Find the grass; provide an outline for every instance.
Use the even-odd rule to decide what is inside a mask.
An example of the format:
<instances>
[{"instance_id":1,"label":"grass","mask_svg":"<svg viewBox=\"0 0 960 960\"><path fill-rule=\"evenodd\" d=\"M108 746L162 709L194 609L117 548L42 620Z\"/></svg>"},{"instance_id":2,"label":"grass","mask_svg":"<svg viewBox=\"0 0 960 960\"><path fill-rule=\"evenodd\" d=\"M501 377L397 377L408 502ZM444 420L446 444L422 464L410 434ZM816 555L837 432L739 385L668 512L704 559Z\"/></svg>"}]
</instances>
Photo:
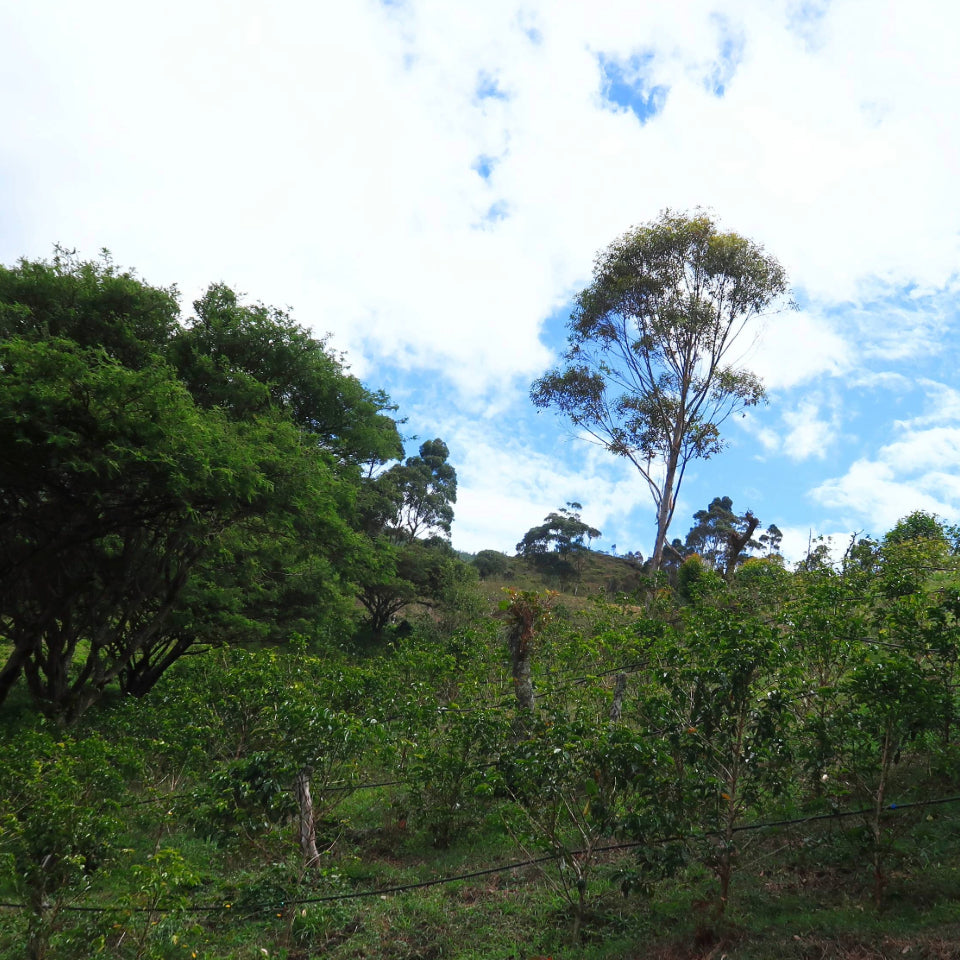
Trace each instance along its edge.
<instances>
[{"instance_id":1,"label":"grass","mask_svg":"<svg viewBox=\"0 0 960 960\"><path fill-rule=\"evenodd\" d=\"M732 900L722 921L712 917L714 880L704 867L691 866L644 893L621 894L614 879L618 868L632 866L630 853L609 855L594 873L582 942L571 942L572 916L554 881L555 866L534 866L411 891L323 903L290 903L335 894L374 890L472 871L518 858L520 852L492 815L457 837L448 849L437 851L412 823L399 824L393 815L400 793L395 787L353 793L320 828L327 849L318 870L305 873L298 864L288 825L269 830L240 852L200 839L178 817L158 824L139 808L128 841L137 848L130 858L142 863L156 847L177 848L201 881L185 893L190 903L232 905L213 913L174 912L158 916L147 956L245 960L262 957L409 960L489 960L493 958L572 960L743 960L836 958L957 957L960 931L960 808L938 808L936 814L907 817L899 842L901 850L882 911L870 905L870 867L850 860L858 842L855 829L840 830L831 822L770 831L753 842L734 879ZM80 919L56 940L65 951L79 935L102 939L104 955L126 956L120 933L131 939L141 920L112 916ZM105 872L84 903L116 904L129 897L128 877L122 869ZM11 912L0 918L0 957L17 957L23 920Z\"/></svg>"},{"instance_id":2,"label":"grass","mask_svg":"<svg viewBox=\"0 0 960 960\"><path fill-rule=\"evenodd\" d=\"M881 912L869 905L869 876L817 865L798 842L784 843L781 835L763 844L763 869L745 869L736 877L734 898L722 922L710 918L712 878L701 868L693 868L660 884L652 897L620 894L611 882L596 882L582 944L570 941L571 919L566 904L545 877L553 868L534 867L402 893L324 904L285 907L279 916L249 919L238 932L223 920L206 924L201 942L205 956L244 956L251 943L293 960L319 955L337 960L372 956L405 960L551 957L555 960L634 958L759 958L950 956L941 949L960 935L960 878L955 819L943 818L935 836L945 862L936 870L916 874L905 869L891 885L889 900ZM373 831L332 851L331 861L342 864L344 889L372 889L482 868L511 853L507 838L490 828L444 851L433 851L415 836L383 849L382 836ZM262 883L258 893L269 898L269 886ZM606 864L608 878L618 861Z\"/></svg>"},{"instance_id":3,"label":"grass","mask_svg":"<svg viewBox=\"0 0 960 960\"><path fill-rule=\"evenodd\" d=\"M504 588L535 591L552 590L560 593L563 602L574 607L586 606L589 597L602 594L613 596L619 593L630 594L643 584L645 580L634 561L621 557L590 551L583 556L579 577L560 577L538 567L530 561L519 557L511 558L509 570L502 576L492 575L480 582L481 591L494 603L502 599Z\"/></svg>"}]
</instances>

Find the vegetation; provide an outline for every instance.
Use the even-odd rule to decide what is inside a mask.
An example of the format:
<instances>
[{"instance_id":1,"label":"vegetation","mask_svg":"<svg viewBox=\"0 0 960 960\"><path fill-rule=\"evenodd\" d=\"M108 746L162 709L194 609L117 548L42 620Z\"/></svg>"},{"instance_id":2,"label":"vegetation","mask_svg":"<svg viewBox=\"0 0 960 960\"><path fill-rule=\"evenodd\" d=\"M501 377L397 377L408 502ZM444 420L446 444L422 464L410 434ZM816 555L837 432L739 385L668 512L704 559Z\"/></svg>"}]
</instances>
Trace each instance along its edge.
<instances>
[{"instance_id":1,"label":"vegetation","mask_svg":"<svg viewBox=\"0 0 960 960\"><path fill-rule=\"evenodd\" d=\"M519 590L460 630L439 634L427 618L402 643L369 657L298 643L255 651L231 647L176 662L148 695L85 714L65 731L14 699L6 705L1 845L5 902L24 905L7 913L0 949L15 956L87 956L92 943L111 956L352 956L555 956L704 956L719 945L731 957L843 955L859 945L891 958L909 947L930 954L957 932L957 756L952 742L956 713L960 600L958 560L942 537L856 541L841 564L791 572L763 557L745 562L731 581L705 576L682 595L654 584L608 601ZM309 831L304 831L303 783L310 787Z\"/></svg>"},{"instance_id":2,"label":"vegetation","mask_svg":"<svg viewBox=\"0 0 960 960\"><path fill-rule=\"evenodd\" d=\"M448 461L449 452L445 443L438 438L420 445L420 455L395 465L372 481L373 493L367 496L376 507L368 528L378 547L378 561L359 574L359 600L368 613L367 627L375 637L382 638L388 625L415 601L429 606L439 602L446 588L465 573L448 542L456 497L456 471Z\"/></svg>"},{"instance_id":3,"label":"vegetation","mask_svg":"<svg viewBox=\"0 0 960 960\"><path fill-rule=\"evenodd\" d=\"M181 656L222 642L286 642L296 633L317 642L349 638L357 593L367 600L375 632L412 599L437 596L454 562L448 551L431 550L415 535L435 529L447 532L457 482L441 439L422 445L420 457L383 469L403 451L387 396L369 390L347 373L341 361L280 310L240 304L234 292L215 284L194 305L195 314L183 324L174 292L152 287L109 262L83 263L60 251L52 263L28 262L0 270L0 441L13 454L0 464L0 633L10 645L0 674L0 703L22 678L33 701L50 715L72 721L117 684L121 693L143 696Z\"/></svg>"},{"instance_id":4,"label":"vegetation","mask_svg":"<svg viewBox=\"0 0 960 960\"><path fill-rule=\"evenodd\" d=\"M6 662L0 676L0 958L396 958L782 958L950 956L960 930L960 759L955 742L960 703L960 559L957 532L925 513L910 514L879 540L854 539L838 564L817 549L791 571L768 542L750 544L759 522L721 497L695 516L690 540L664 568L588 550L592 530L572 502L525 535L530 557L483 551L467 564L447 542L457 482L445 443L435 438L405 459L389 399L352 379L342 361L283 314L213 286L182 323L174 297L105 262L84 264L65 255L0 271L0 439L15 455L1 464L0 647ZM575 582L538 556L566 550L578 563Z\"/></svg>"},{"instance_id":5,"label":"vegetation","mask_svg":"<svg viewBox=\"0 0 960 960\"><path fill-rule=\"evenodd\" d=\"M581 579L586 555L589 551L589 543L603 534L583 521L579 512L583 508L579 502L568 502L566 506L546 516L542 525L530 529L516 546L517 554L532 562L541 570L554 573L564 582Z\"/></svg>"},{"instance_id":6,"label":"vegetation","mask_svg":"<svg viewBox=\"0 0 960 960\"><path fill-rule=\"evenodd\" d=\"M734 514L731 497L715 497L706 509L694 513L695 524L688 533L685 543L685 554L695 553L729 580L739 565L748 558L745 551L763 549L770 555L778 555L783 532L773 523L755 540L754 535L760 525L759 519L749 510L742 516Z\"/></svg>"},{"instance_id":7,"label":"vegetation","mask_svg":"<svg viewBox=\"0 0 960 960\"><path fill-rule=\"evenodd\" d=\"M612 453L630 460L646 482L656 507L657 529L651 567L658 570L687 464L694 459L711 457L724 447L719 428L731 414L764 400L764 388L756 374L730 365L731 352L749 320L773 307L788 291L782 266L751 241L732 233L721 233L712 219L702 212L687 216L665 211L656 221L629 231L597 256L592 284L578 295L570 324L569 344L564 367L551 370L532 384L531 399L538 408L554 408Z\"/></svg>"}]
</instances>

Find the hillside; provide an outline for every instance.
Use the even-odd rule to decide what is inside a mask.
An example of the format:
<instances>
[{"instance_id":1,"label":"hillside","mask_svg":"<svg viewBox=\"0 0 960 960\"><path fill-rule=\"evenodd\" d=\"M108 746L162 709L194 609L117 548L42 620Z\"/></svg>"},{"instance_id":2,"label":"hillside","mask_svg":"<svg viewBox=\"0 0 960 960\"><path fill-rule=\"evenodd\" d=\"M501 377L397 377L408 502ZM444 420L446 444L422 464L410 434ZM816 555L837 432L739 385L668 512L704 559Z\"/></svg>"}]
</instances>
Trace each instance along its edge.
<instances>
[{"instance_id":1,"label":"hillside","mask_svg":"<svg viewBox=\"0 0 960 960\"><path fill-rule=\"evenodd\" d=\"M624 604L598 599L599 585L629 569L618 557L588 556L580 589L551 596L526 564L479 584L482 601L450 631L435 610L361 659L349 647L312 650L302 642L268 649L230 647L182 660L146 697L117 700L66 728L54 726L17 698L3 711L0 957L62 957L211 958L490 958L679 958L951 957L960 931L960 783L955 745L960 637L957 560L933 542L864 546L854 564L792 572L759 560L745 566L732 586L702 570L686 601L669 590L641 591ZM525 656L534 703L524 708L518 687ZM507 599L495 618L482 610Z\"/></svg>"}]
</instances>

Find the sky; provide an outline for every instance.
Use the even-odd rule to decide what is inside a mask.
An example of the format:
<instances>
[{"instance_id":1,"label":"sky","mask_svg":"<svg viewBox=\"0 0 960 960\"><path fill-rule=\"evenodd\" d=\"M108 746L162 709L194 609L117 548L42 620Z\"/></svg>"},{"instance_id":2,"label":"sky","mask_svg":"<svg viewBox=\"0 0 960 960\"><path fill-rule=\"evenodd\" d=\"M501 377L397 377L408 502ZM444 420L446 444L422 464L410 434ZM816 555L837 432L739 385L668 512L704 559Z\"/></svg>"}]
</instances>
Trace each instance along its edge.
<instances>
[{"instance_id":1,"label":"sky","mask_svg":"<svg viewBox=\"0 0 960 960\"><path fill-rule=\"evenodd\" d=\"M93 258L102 247L154 285L178 285L184 309L212 282L226 282L251 300L291 308L295 319L346 352L354 374L398 402L409 454L425 439L444 438L460 481L452 543L461 550L512 550L526 530L569 501L581 502L583 519L603 531L600 548L650 553L656 525L649 493L633 467L581 439L558 416L531 407L529 385L562 357L573 296L590 283L595 255L631 227L652 221L664 210L707 209L723 228L751 238L786 267L798 309L773 313L744 342L740 363L764 377L769 403L724 424L725 452L689 466L669 535L684 538L695 512L720 495L784 531L784 555L799 560L813 536L880 535L916 508L960 521L960 323L956 303L960 241L960 72L955 68L960 6L943 0L676 0L596 0L586 3L442 0L169 0L165 3L35 0L0 6L0 263L49 256L57 242Z\"/></svg>"}]
</instances>

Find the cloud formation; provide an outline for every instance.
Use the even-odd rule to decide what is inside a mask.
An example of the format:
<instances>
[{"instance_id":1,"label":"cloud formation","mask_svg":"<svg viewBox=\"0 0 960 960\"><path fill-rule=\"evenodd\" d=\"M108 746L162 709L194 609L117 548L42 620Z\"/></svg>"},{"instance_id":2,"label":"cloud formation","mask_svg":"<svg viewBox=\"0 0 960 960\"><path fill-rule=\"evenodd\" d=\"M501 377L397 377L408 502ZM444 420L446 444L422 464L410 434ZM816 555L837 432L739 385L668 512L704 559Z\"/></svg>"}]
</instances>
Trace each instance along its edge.
<instances>
[{"instance_id":1,"label":"cloud formation","mask_svg":"<svg viewBox=\"0 0 960 960\"><path fill-rule=\"evenodd\" d=\"M105 243L190 285L225 278L269 299L293 302L321 329L330 326L357 355L444 369L468 395L538 371L548 358L538 342L539 324L587 278L592 255L624 229L664 208L710 203L729 226L758 238L787 263L796 282L815 299L859 298L866 277L941 287L957 264L956 131L942 120L960 91L948 43L953 15L939 3L889 8L883 17L864 2L829 5L692 2L679 6L605 2L585 7L499 1L477 6L413 0L400 4L276 5L171 3L161 11L100 0L78 9L42 1L6 11L6 80L24 72L34 79L14 106L14 136L4 148L4 167L27 193L33 248L56 240L98 247ZM646 120L629 107L611 110L612 69L620 97L664 97ZM843 362L822 347L808 358L807 371ZM810 318L794 323L795 336L813 337Z\"/></svg>"},{"instance_id":2,"label":"cloud formation","mask_svg":"<svg viewBox=\"0 0 960 960\"><path fill-rule=\"evenodd\" d=\"M0 82L7 93L0 157L0 260L46 255L57 240L91 255L104 245L155 283L179 283L187 303L210 281L224 281L265 302L294 306L296 318L348 350L355 372L416 405L416 382L444 383L444 401L416 429L463 440L458 530L479 543L486 522L493 542L506 543L590 482L594 524L635 522L645 500L616 461L552 457L553 424L512 432L529 383L554 361L569 298L589 281L593 256L623 232L669 208L708 207L726 227L760 242L787 267L803 309L769 318L757 347L743 358L767 380L773 402L744 421L757 452L800 485L792 500L823 511L814 522L890 518L912 497L942 511L955 510L952 427L942 418L959 403L949 380L960 245L958 74L954 48L960 9L930 0L878 6L865 0L696 0L674 5L601 0L588 5L509 0L470 4L422 0L255 4L173 0L161 7L97 0L80 5L38 0L0 10ZM718 461L689 478L691 504L759 482ZM850 392L858 385L876 399L876 450L836 440L867 423L867 407ZM934 384L923 412L912 407L914 378ZM480 423L493 434L468 436L467 423Z\"/></svg>"}]
</instances>

